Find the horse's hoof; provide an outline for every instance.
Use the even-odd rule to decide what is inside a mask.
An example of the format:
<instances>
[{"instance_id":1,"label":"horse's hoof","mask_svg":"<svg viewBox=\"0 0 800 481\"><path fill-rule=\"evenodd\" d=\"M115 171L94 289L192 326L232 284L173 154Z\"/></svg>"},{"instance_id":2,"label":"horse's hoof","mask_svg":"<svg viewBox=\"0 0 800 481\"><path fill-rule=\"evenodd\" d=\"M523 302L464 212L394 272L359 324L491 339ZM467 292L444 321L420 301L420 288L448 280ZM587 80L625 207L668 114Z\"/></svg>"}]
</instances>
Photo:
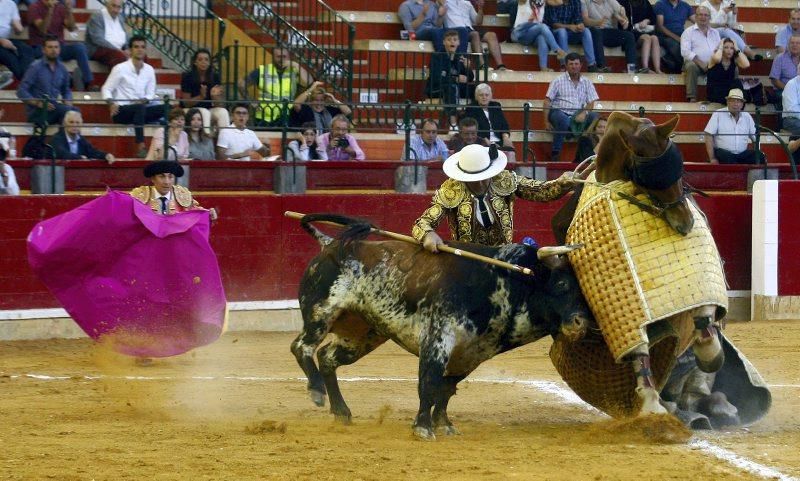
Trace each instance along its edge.
<instances>
[{"instance_id":1,"label":"horse's hoof","mask_svg":"<svg viewBox=\"0 0 800 481\"><path fill-rule=\"evenodd\" d=\"M309 396L312 401L316 406L321 407L325 406L325 394L321 392L313 390L309 390Z\"/></svg>"},{"instance_id":2,"label":"horse's hoof","mask_svg":"<svg viewBox=\"0 0 800 481\"><path fill-rule=\"evenodd\" d=\"M424 427L420 426L414 426L413 431L414 436L421 440L428 441L435 441L436 437L433 431L429 428Z\"/></svg>"},{"instance_id":3,"label":"horse's hoof","mask_svg":"<svg viewBox=\"0 0 800 481\"><path fill-rule=\"evenodd\" d=\"M657 391L651 388L645 388L637 387L636 390L637 394L642 400L642 405L639 414L640 416L654 414L669 414L668 410L660 404L660 398Z\"/></svg>"},{"instance_id":4,"label":"horse's hoof","mask_svg":"<svg viewBox=\"0 0 800 481\"><path fill-rule=\"evenodd\" d=\"M352 423L352 418L350 414L345 415L335 414L335 420L341 424L344 425L351 425Z\"/></svg>"},{"instance_id":5,"label":"horse's hoof","mask_svg":"<svg viewBox=\"0 0 800 481\"><path fill-rule=\"evenodd\" d=\"M461 432L456 428L452 425L446 425L448 426L443 426L443 434L447 436L452 436L461 435Z\"/></svg>"}]
</instances>

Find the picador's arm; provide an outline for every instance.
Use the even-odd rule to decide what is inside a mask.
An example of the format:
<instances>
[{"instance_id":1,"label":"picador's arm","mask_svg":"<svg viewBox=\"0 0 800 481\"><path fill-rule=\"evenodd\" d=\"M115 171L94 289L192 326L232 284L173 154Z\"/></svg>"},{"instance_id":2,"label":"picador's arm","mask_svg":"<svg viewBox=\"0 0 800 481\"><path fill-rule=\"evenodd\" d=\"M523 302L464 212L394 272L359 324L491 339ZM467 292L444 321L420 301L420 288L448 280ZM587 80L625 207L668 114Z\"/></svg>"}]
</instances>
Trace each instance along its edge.
<instances>
[{"instance_id":1,"label":"picador's arm","mask_svg":"<svg viewBox=\"0 0 800 481\"><path fill-rule=\"evenodd\" d=\"M521 176L516 176L517 180L517 187L515 193L518 197L526 200L544 202L555 200L560 198L564 195L572 190L574 183L570 172L564 174L555 180L545 181L536 180Z\"/></svg>"}]
</instances>

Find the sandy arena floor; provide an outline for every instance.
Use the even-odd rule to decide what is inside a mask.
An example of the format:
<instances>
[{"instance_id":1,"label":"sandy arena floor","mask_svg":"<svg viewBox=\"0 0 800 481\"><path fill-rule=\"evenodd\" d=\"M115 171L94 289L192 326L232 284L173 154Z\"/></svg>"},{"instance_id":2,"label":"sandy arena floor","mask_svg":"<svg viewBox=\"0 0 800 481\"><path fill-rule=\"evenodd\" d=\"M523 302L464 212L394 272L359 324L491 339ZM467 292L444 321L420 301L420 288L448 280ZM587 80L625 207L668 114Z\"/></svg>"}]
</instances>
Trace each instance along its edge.
<instances>
[{"instance_id":1,"label":"sandy arena floor","mask_svg":"<svg viewBox=\"0 0 800 481\"><path fill-rule=\"evenodd\" d=\"M148 367L136 367L129 358L116 357L88 340L0 342L0 479L113 480L254 480L388 480L400 479L493 480L518 479L563 480L661 480L800 479L800 321L728 325L727 335L744 351L773 388L773 407L768 417L750 428L714 433L697 433L687 443L659 444L639 435L636 428L617 436L609 434L609 419L574 399L547 359L548 339L498 357L479 368L451 402L449 412L462 435L425 443L412 438L410 425L417 408L416 383L417 359L388 343L353 366L339 369L343 392L354 414L353 426L336 425L326 408L315 408L306 395L302 373L287 349L294 333L228 333L211 346L183 356L161 360Z\"/></svg>"}]
</instances>

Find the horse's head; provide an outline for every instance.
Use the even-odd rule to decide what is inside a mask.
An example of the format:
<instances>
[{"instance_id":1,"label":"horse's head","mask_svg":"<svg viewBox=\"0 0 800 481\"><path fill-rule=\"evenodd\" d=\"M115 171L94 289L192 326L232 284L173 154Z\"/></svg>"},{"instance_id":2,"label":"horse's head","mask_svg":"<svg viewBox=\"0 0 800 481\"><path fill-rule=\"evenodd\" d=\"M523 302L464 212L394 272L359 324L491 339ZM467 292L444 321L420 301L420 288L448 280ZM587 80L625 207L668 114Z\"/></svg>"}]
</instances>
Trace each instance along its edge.
<instances>
[{"instance_id":1,"label":"horse's head","mask_svg":"<svg viewBox=\"0 0 800 481\"><path fill-rule=\"evenodd\" d=\"M596 178L602 182L617 180L630 180L649 197L652 203L651 211L663 216L670 226L682 235L687 235L693 228L694 218L688 204L688 191L684 189L682 180L683 168L683 159L679 149L672 143L670 136L679 121L679 115L660 125L655 125L651 120L644 118L637 118L623 112L614 112L609 116L607 128L598 148Z\"/></svg>"}]
</instances>

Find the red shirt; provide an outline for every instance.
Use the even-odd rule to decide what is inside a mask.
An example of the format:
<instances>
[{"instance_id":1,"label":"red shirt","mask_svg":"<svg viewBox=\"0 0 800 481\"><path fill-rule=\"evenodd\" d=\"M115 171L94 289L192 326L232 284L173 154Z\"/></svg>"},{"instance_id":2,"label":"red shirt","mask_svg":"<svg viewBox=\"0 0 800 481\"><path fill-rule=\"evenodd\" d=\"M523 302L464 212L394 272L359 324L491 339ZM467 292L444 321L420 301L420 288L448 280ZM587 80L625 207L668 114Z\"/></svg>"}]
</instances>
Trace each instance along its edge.
<instances>
[{"instance_id":1,"label":"red shirt","mask_svg":"<svg viewBox=\"0 0 800 481\"><path fill-rule=\"evenodd\" d=\"M44 44L45 35L34 25L34 21L39 19L44 20L47 15L47 8L42 1L38 1L29 6L28 12L29 32L29 44L33 46ZM50 24L47 33L57 36L60 41L64 42L64 30L67 11L66 6L59 1L54 6Z\"/></svg>"}]
</instances>

